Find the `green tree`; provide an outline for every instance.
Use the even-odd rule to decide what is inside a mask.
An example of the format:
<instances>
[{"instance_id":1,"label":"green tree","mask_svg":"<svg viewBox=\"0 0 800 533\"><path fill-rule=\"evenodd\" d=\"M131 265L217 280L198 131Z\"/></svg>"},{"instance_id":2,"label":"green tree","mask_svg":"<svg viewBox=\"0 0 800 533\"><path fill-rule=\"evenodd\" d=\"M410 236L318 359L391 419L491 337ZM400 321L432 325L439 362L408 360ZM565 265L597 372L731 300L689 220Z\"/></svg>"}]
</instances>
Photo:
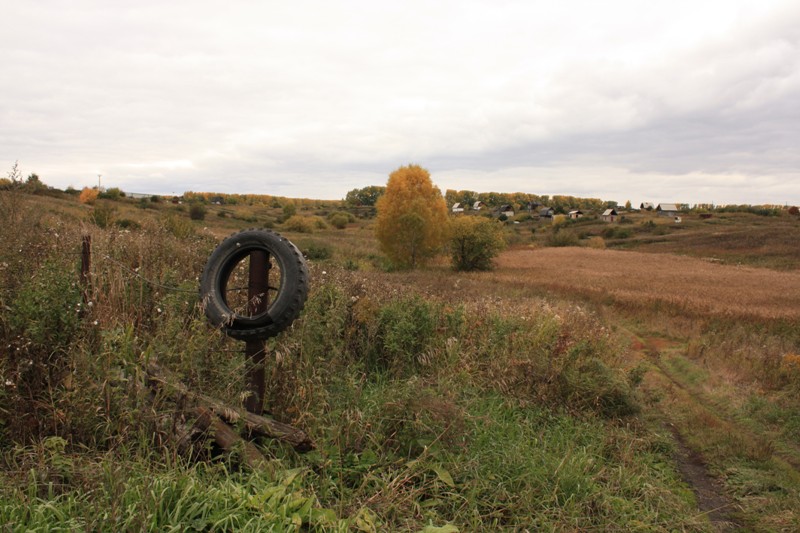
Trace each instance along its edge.
<instances>
[{"instance_id":1,"label":"green tree","mask_svg":"<svg viewBox=\"0 0 800 533\"><path fill-rule=\"evenodd\" d=\"M381 249L396 266L403 268L414 268L437 253L446 239L448 223L448 210L440 189L433 184L428 171L417 164L401 167L390 174L385 193L379 198L376 205L378 214L376 224L376 233Z\"/></svg>"},{"instance_id":2,"label":"green tree","mask_svg":"<svg viewBox=\"0 0 800 533\"><path fill-rule=\"evenodd\" d=\"M449 243L453 269L461 271L488 270L492 268L492 259L500 253L505 247L505 242L502 231L502 224L489 218L470 216L461 216L454 219L451 223Z\"/></svg>"},{"instance_id":3,"label":"green tree","mask_svg":"<svg viewBox=\"0 0 800 533\"><path fill-rule=\"evenodd\" d=\"M385 192L386 188L382 186L367 186L367 187L354 189L348 192L345 198L345 201L348 205L356 207L361 206L375 206L378 200Z\"/></svg>"},{"instance_id":4,"label":"green tree","mask_svg":"<svg viewBox=\"0 0 800 533\"><path fill-rule=\"evenodd\" d=\"M26 192L33 194L37 194L43 192L47 190L47 186L43 183L37 174L33 173L28 176L22 188Z\"/></svg>"}]
</instances>

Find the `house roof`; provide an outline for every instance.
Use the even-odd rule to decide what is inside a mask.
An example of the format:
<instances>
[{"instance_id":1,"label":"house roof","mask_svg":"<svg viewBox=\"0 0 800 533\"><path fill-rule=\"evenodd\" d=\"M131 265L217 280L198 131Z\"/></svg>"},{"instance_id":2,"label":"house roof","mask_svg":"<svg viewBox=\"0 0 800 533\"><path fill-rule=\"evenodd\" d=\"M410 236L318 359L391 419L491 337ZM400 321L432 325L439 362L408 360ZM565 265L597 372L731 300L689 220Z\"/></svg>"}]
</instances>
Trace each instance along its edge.
<instances>
[{"instance_id":1,"label":"house roof","mask_svg":"<svg viewBox=\"0 0 800 533\"><path fill-rule=\"evenodd\" d=\"M572 210L571 212L570 210L568 214L572 215L573 214L582 214L584 213L580 210Z\"/></svg>"},{"instance_id":2,"label":"house roof","mask_svg":"<svg viewBox=\"0 0 800 533\"><path fill-rule=\"evenodd\" d=\"M603 213L602 216L606 216L617 215L617 211L615 209L609 208L610 209L606 209Z\"/></svg>"},{"instance_id":3,"label":"house roof","mask_svg":"<svg viewBox=\"0 0 800 533\"><path fill-rule=\"evenodd\" d=\"M451 207L454 209L462 208L462 207L461 203L457 202Z\"/></svg>"},{"instance_id":4,"label":"house roof","mask_svg":"<svg viewBox=\"0 0 800 533\"><path fill-rule=\"evenodd\" d=\"M640 208L645 209L654 207L654 204L651 202L643 202L640 204Z\"/></svg>"},{"instance_id":5,"label":"house roof","mask_svg":"<svg viewBox=\"0 0 800 533\"><path fill-rule=\"evenodd\" d=\"M553 209L548 207L545 207L540 210L540 215L543 216L548 216L553 213Z\"/></svg>"},{"instance_id":6,"label":"house roof","mask_svg":"<svg viewBox=\"0 0 800 533\"><path fill-rule=\"evenodd\" d=\"M678 211L680 210L676 204L672 203L666 203L662 204L659 204L656 209L660 211Z\"/></svg>"},{"instance_id":7,"label":"house roof","mask_svg":"<svg viewBox=\"0 0 800 533\"><path fill-rule=\"evenodd\" d=\"M513 211L513 207L511 205L507 204L500 206L500 211Z\"/></svg>"},{"instance_id":8,"label":"house roof","mask_svg":"<svg viewBox=\"0 0 800 533\"><path fill-rule=\"evenodd\" d=\"M483 202L479 201L475 201L473 205L473 208L477 208L482 206L484 205Z\"/></svg>"}]
</instances>

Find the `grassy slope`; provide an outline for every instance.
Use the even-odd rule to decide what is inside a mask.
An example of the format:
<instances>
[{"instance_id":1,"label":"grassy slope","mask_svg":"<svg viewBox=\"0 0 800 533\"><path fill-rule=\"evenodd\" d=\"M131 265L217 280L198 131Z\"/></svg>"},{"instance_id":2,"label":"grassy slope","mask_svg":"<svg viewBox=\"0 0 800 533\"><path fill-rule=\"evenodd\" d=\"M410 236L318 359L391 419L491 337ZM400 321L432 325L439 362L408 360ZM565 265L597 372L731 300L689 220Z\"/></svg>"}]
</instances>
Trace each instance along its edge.
<instances>
[{"instance_id":1,"label":"grassy slope","mask_svg":"<svg viewBox=\"0 0 800 533\"><path fill-rule=\"evenodd\" d=\"M323 258L314 265L314 291L303 319L271 346L276 357L270 371L270 409L279 417L310 430L319 448L301 457L275 443L262 443L274 459L274 471L258 475L230 472L225 461L209 468L186 465L167 448L153 448L150 439L156 423L142 399L121 383L118 376L135 376L144 358L155 357L182 374L195 387L236 401L239 358L236 345L208 330L191 302L197 274L215 239L241 228L276 223L280 208L212 207L204 222L191 222L172 205L144 210L116 203L117 215L142 225L128 234L83 226L93 233L96 257L109 257L96 263L96 322L60 321L68 337L46 340L61 344L56 358L36 346L43 332L20 324L19 314L58 322L69 308L46 318L35 306L20 310L20 299L52 307L52 283L71 278L70 268L37 271L48 283L37 286L15 249L38 252L44 262L69 265L88 209L68 200L37 199L29 211L20 206L16 227L29 230L4 234L4 278L2 323L5 339L24 353L3 360L3 405L2 446L6 467L0 523L104 529L160 529L186 524L247 528L262 530L269 524L284 529L303 523L324 529L414 529L451 523L465 530L508 528L603 530L703 530L712 528L675 470L670 433L628 413L636 404L640 368L626 349L628 334L614 334L596 313L568 302L587 296L566 286L558 298L545 296L553 288L504 279L501 274L455 275L442 268L407 274L383 274L367 220L309 234L288 233L294 241ZM775 527L795 523L791 508L779 504ZM167 286L181 286L187 293L158 289L130 272ZM23 370L28 361L48 378L35 380ZM776 407L771 396L761 395L760 414ZM680 320L669 318L669 333L687 333ZM30 402L22 390L36 387L44 401ZM712 329L695 338L691 354ZM797 493L781 491L784 505ZM766 489L756 495L777 502ZM516 227L520 240L530 229ZM655 323L643 318L637 329ZM109 511L93 514L94 505Z\"/></svg>"}]
</instances>

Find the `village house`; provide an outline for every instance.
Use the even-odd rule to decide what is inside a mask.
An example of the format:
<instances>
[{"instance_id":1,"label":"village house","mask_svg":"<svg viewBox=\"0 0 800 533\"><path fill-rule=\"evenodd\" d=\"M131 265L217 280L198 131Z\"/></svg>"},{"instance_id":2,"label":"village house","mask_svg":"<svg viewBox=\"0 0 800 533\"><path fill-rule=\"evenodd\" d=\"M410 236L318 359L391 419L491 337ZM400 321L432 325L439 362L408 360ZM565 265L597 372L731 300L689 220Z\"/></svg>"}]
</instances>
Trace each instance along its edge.
<instances>
[{"instance_id":1,"label":"village house","mask_svg":"<svg viewBox=\"0 0 800 533\"><path fill-rule=\"evenodd\" d=\"M582 211L578 210L572 210L574 211L569 211L568 215L569 219L577 219L581 218L585 215Z\"/></svg>"},{"instance_id":2,"label":"village house","mask_svg":"<svg viewBox=\"0 0 800 533\"><path fill-rule=\"evenodd\" d=\"M554 213L554 208L544 207L539 210L539 217L542 218L551 218L553 217L555 212Z\"/></svg>"},{"instance_id":3,"label":"village house","mask_svg":"<svg viewBox=\"0 0 800 533\"><path fill-rule=\"evenodd\" d=\"M464 212L464 209L463 204L456 202L458 203L453 204L452 208L452 212L455 213L459 213Z\"/></svg>"},{"instance_id":4,"label":"village house","mask_svg":"<svg viewBox=\"0 0 800 533\"><path fill-rule=\"evenodd\" d=\"M654 204L651 202L643 202L639 205L641 210L645 210L652 211L654 208Z\"/></svg>"},{"instance_id":5,"label":"village house","mask_svg":"<svg viewBox=\"0 0 800 533\"><path fill-rule=\"evenodd\" d=\"M502 205L498 210L498 216L500 216L504 215L508 218L514 217L515 213L515 212L512 206L507 204L506 205Z\"/></svg>"},{"instance_id":6,"label":"village house","mask_svg":"<svg viewBox=\"0 0 800 533\"><path fill-rule=\"evenodd\" d=\"M485 205L484 203L478 200L474 202L472 209L477 211L482 209Z\"/></svg>"},{"instance_id":7,"label":"village house","mask_svg":"<svg viewBox=\"0 0 800 533\"><path fill-rule=\"evenodd\" d=\"M677 204L669 203L663 203L665 204L660 204L655 208L659 216L670 217L676 217L680 210Z\"/></svg>"},{"instance_id":8,"label":"village house","mask_svg":"<svg viewBox=\"0 0 800 533\"><path fill-rule=\"evenodd\" d=\"M618 214L616 210L612 208L609 208L604 211L601 216L602 220L608 222L614 222L617 220Z\"/></svg>"}]
</instances>

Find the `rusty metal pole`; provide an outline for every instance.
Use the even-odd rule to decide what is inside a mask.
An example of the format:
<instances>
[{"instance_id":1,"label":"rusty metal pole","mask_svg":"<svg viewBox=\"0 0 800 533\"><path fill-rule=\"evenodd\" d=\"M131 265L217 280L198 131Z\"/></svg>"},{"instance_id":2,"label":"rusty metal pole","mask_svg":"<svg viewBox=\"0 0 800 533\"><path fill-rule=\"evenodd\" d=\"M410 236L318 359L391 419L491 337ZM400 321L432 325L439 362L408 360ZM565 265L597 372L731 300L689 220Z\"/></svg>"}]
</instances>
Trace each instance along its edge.
<instances>
[{"instance_id":1,"label":"rusty metal pole","mask_svg":"<svg viewBox=\"0 0 800 533\"><path fill-rule=\"evenodd\" d=\"M248 393L244 402L245 408L250 412L261 415L263 411L265 394L265 341L256 339L246 341L245 355L246 359L246 373L245 380ZM269 254L265 251L257 250L250 253L248 292L248 310L251 316L262 313L268 309L268 284Z\"/></svg>"},{"instance_id":2,"label":"rusty metal pole","mask_svg":"<svg viewBox=\"0 0 800 533\"><path fill-rule=\"evenodd\" d=\"M88 312L88 306L90 299L89 295L90 289L91 248L91 235L87 234L82 235L81 258L81 268L80 283L82 290L82 307L79 316L82 317Z\"/></svg>"}]
</instances>

